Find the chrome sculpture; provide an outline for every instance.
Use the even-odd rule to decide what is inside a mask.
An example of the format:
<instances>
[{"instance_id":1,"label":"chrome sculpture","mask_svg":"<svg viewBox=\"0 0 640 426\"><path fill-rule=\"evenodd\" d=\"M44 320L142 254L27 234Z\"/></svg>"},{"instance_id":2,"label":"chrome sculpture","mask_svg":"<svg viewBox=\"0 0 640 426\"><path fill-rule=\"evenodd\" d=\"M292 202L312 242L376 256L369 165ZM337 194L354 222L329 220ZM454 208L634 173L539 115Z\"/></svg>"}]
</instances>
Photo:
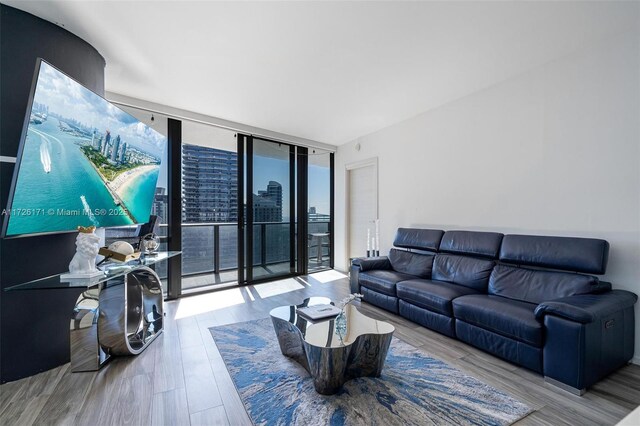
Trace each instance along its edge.
<instances>
[{"instance_id":1,"label":"chrome sculpture","mask_svg":"<svg viewBox=\"0 0 640 426\"><path fill-rule=\"evenodd\" d=\"M297 314L296 307L331 303L327 298L316 297L305 300L300 306L283 306L272 310L270 314L282 354L300 363L313 377L315 390L320 394L329 395L337 393L345 382L358 377L380 377L393 333L395 329L391 324L369 318L358 311L356 307L350 304L345 307L343 313L334 319L312 322Z\"/></svg>"},{"instance_id":2,"label":"chrome sculpture","mask_svg":"<svg viewBox=\"0 0 640 426\"><path fill-rule=\"evenodd\" d=\"M163 330L163 297L160 279L154 271L147 267L140 267L125 275L118 276L90 287L79 296L71 318L70 327L71 366L72 372L89 371L96 371L114 355L136 355L143 351Z\"/></svg>"}]
</instances>

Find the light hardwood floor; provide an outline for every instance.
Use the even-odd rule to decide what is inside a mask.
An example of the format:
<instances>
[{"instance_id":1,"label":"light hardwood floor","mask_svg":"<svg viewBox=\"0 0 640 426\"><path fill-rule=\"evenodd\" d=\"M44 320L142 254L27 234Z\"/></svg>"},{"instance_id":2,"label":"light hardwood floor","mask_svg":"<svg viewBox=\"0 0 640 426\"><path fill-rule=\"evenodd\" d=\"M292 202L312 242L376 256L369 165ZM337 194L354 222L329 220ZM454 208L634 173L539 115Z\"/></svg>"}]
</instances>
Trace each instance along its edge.
<instances>
[{"instance_id":1,"label":"light hardwood floor","mask_svg":"<svg viewBox=\"0 0 640 426\"><path fill-rule=\"evenodd\" d=\"M139 356L115 359L97 373L70 373L68 364L32 377L0 386L0 424L5 425L56 425L60 424L99 425L247 425L251 424L208 329L214 326L268 317L269 310L280 305L298 303L308 296L326 296L338 301L349 293L348 280L339 272L328 271L308 276L252 286L233 288L196 296L187 297L165 304L166 317L164 333ZM540 375L503 361L458 341L440 335L397 316L364 303L359 308L367 315L389 321L396 326L396 336L459 369L527 403L536 411L516 424L521 425L592 425L615 424L640 403L640 366L629 365L597 384L581 398L545 384Z\"/></svg>"}]
</instances>

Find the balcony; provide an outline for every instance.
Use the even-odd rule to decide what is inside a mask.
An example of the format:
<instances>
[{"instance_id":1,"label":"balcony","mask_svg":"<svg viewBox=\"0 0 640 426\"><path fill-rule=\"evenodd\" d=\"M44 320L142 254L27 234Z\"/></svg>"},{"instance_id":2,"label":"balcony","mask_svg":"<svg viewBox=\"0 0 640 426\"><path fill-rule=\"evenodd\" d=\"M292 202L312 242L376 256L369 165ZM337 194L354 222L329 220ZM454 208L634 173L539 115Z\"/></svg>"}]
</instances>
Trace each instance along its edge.
<instances>
[{"instance_id":1,"label":"balcony","mask_svg":"<svg viewBox=\"0 0 640 426\"><path fill-rule=\"evenodd\" d=\"M182 290L188 290L206 286L227 284L237 281L237 242L237 223L182 223ZM254 224L254 244L253 248L254 268L254 277L258 278L274 274L288 274L290 269L289 222L264 222ZM308 268L310 272L330 268L330 246L328 237L308 238ZM118 239L126 239L134 233L135 227L109 228L107 236L108 242ZM308 234L329 234L329 221L308 222ZM156 270L162 278L166 277L166 264L158 264ZM161 225L160 235L166 235L166 225Z\"/></svg>"}]
</instances>

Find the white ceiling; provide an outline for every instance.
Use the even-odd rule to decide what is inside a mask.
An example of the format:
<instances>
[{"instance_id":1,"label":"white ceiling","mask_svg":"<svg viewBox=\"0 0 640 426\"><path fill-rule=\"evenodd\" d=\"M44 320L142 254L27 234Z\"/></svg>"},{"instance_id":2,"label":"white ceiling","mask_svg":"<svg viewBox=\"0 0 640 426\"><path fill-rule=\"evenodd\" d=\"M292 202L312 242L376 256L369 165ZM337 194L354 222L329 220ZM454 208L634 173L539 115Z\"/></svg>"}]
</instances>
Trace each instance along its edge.
<instances>
[{"instance_id":1,"label":"white ceiling","mask_svg":"<svg viewBox=\"0 0 640 426\"><path fill-rule=\"evenodd\" d=\"M91 43L106 59L106 90L125 95L309 139L339 145L497 83L604 38L638 25L640 3L604 2L314 2L144 2L140 1L88 2L2 0L5 3L57 23Z\"/></svg>"}]
</instances>

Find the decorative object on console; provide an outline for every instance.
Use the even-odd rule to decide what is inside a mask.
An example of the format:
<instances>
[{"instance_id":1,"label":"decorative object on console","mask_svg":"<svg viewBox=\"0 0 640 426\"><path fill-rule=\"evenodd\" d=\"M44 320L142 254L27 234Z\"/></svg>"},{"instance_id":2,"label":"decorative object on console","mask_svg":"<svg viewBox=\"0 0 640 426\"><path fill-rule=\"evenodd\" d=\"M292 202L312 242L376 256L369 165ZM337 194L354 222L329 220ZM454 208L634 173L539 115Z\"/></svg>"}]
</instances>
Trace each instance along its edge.
<instances>
[{"instance_id":1,"label":"decorative object on console","mask_svg":"<svg viewBox=\"0 0 640 426\"><path fill-rule=\"evenodd\" d=\"M149 233L140 238L139 249L145 256L155 256L160 245L160 240L158 236L154 233Z\"/></svg>"},{"instance_id":2,"label":"decorative object on console","mask_svg":"<svg viewBox=\"0 0 640 426\"><path fill-rule=\"evenodd\" d=\"M139 251L144 251L143 243L143 239L147 237L147 235L152 234L157 235L160 221L158 215L150 215L148 222L145 223L138 226L135 233L135 236L138 237L137 247ZM148 252L144 254L149 254Z\"/></svg>"},{"instance_id":3,"label":"decorative object on console","mask_svg":"<svg viewBox=\"0 0 640 426\"><path fill-rule=\"evenodd\" d=\"M108 246L108 250L124 255L129 255L133 254L135 250L134 249L132 245L124 241L116 241L112 243Z\"/></svg>"},{"instance_id":4,"label":"decorative object on console","mask_svg":"<svg viewBox=\"0 0 640 426\"><path fill-rule=\"evenodd\" d=\"M140 252L135 252L132 245L124 241L115 241L107 247L101 247L98 253L106 258L103 261L111 260L119 262L126 262L140 258Z\"/></svg>"},{"instance_id":5,"label":"decorative object on console","mask_svg":"<svg viewBox=\"0 0 640 426\"><path fill-rule=\"evenodd\" d=\"M95 226L86 227L78 226L78 235L76 239L76 252L69 265L69 273L61 275L60 280L79 279L91 279L105 274L96 268L96 257L98 253L100 238L94 232Z\"/></svg>"}]
</instances>

